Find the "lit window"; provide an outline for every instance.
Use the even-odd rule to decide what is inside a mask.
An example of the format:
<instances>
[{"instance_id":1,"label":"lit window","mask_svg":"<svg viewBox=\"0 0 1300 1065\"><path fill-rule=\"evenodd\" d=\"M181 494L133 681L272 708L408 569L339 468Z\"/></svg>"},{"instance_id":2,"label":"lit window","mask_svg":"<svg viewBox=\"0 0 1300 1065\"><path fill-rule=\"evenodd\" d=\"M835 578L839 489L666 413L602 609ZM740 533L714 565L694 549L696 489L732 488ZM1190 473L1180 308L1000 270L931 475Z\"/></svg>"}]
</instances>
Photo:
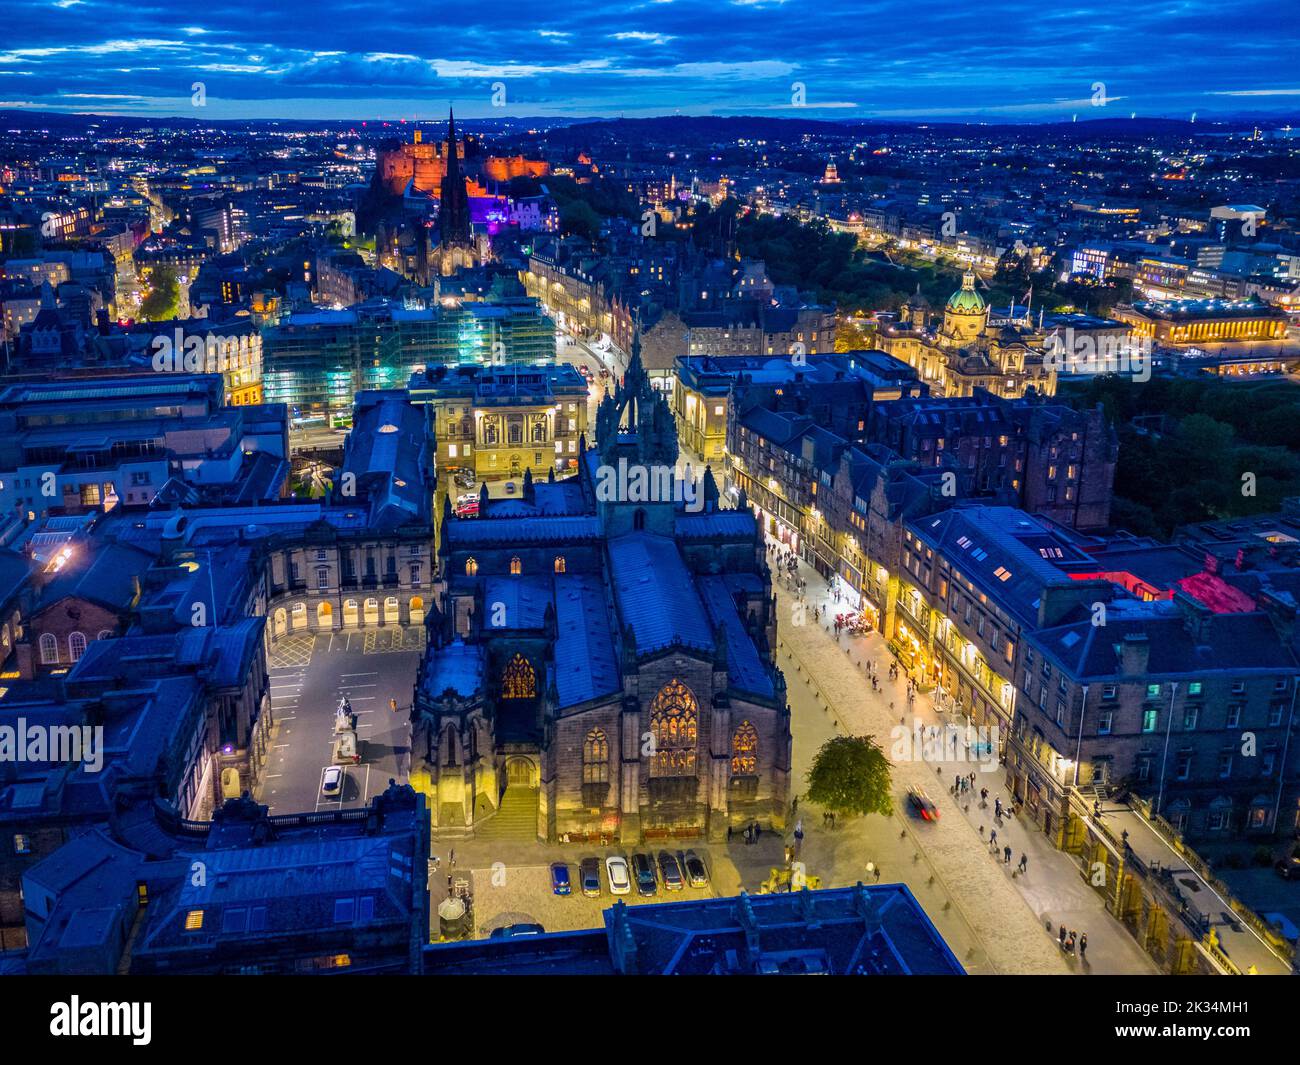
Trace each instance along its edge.
<instances>
[{"instance_id":1,"label":"lit window","mask_svg":"<svg viewBox=\"0 0 1300 1065\"><path fill-rule=\"evenodd\" d=\"M202 929L204 917L204 911L200 909L189 911L186 917L184 927L186 931L194 931Z\"/></svg>"}]
</instances>

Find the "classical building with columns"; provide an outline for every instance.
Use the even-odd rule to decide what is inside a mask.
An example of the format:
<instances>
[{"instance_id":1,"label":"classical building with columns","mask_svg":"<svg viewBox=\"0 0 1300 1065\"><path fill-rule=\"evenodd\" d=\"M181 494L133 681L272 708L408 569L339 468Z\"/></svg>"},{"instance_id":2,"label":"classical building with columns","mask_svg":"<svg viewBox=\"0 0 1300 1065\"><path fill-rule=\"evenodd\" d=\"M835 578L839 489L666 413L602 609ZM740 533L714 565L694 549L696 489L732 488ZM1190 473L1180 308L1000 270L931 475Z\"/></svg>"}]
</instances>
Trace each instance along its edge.
<instances>
[{"instance_id":1,"label":"classical building with columns","mask_svg":"<svg viewBox=\"0 0 1300 1065\"><path fill-rule=\"evenodd\" d=\"M428 619L429 646L418 677L414 703L412 784L428 794L435 829L475 827L477 837L561 840L724 839L730 826L783 827L790 793L791 734L784 679L774 663L776 604L759 529L743 497L735 509L722 509L711 472L691 485L676 477L677 441L671 413L644 371L637 344L624 384L599 405L596 448L581 444L577 475L563 480L524 478L522 498L491 500L475 518L443 517L437 581Z\"/></svg>"}]
</instances>

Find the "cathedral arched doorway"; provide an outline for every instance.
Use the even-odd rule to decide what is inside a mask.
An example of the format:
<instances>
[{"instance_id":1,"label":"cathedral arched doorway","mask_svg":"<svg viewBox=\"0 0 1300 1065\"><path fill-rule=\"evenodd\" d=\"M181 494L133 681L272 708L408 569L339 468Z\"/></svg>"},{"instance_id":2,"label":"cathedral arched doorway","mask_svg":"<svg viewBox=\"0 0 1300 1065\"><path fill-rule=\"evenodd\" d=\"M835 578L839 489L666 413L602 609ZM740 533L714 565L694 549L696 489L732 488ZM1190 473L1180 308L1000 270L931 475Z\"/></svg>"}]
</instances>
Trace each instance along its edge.
<instances>
[{"instance_id":1,"label":"cathedral arched doorway","mask_svg":"<svg viewBox=\"0 0 1300 1065\"><path fill-rule=\"evenodd\" d=\"M422 597L418 596L412 596L409 603L410 624L415 625L421 625L424 621L424 605Z\"/></svg>"},{"instance_id":2,"label":"cathedral arched doorway","mask_svg":"<svg viewBox=\"0 0 1300 1065\"><path fill-rule=\"evenodd\" d=\"M284 608L279 608L274 612L273 619L273 632L276 637L284 635L287 629L287 614Z\"/></svg>"},{"instance_id":3,"label":"cathedral arched doorway","mask_svg":"<svg viewBox=\"0 0 1300 1065\"><path fill-rule=\"evenodd\" d=\"M333 624L332 617L332 607L330 603L326 602L320 602L317 607L317 625L319 629L326 630L332 629Z\"/></svg>"},{"instance_id":4,"label":"cathedral arched doorway","mask_svg":"<svg viewBox=\"0 0 1300 1065\"><path fill-rule=\"evenodd\" d=\"M505 768L505 783L507 788L532 789L538 787L539 781L538 768L534 761L525 757L515 756L506 759Z\"/></svg>"}]
</instances>

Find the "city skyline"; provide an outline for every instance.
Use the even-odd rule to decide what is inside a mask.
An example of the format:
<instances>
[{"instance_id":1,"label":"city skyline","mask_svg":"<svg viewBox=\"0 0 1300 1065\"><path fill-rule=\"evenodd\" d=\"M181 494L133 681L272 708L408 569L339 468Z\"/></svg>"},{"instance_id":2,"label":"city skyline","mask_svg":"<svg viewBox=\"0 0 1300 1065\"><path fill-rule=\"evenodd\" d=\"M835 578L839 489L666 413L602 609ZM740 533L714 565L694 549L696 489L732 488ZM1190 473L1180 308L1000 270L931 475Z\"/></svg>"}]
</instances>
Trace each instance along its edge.
<instances>
[{"instance_id":1,"label":"city skyline","mask_svg":"<svg viewBox=\"0 0 1300 1065\"><path fill-rule=\"evenodd\" d=\"M462 117L633 117L670 114L789 116L841 121L877 119L1030 122L1129 116L1214 118L1291 115L1300 100L1300 84L1284 59L1299 35L1262 2L1217 6L1184 3L1045 11L1019 0L967 8L922 8L889 0L864 6L799 0L733 0L725 6L728 34L716 34L717 8L678 0L654 0L615 10L599 7L542 14L512 3L471 14L457 9L375 12L338 0L265 10L240 1L196 12L173 3L122 11L94 0L55 0L3 18L15 30L0 54L0 108L223 119L431 120L453 99Z\"/></svg>"}]
</instances>

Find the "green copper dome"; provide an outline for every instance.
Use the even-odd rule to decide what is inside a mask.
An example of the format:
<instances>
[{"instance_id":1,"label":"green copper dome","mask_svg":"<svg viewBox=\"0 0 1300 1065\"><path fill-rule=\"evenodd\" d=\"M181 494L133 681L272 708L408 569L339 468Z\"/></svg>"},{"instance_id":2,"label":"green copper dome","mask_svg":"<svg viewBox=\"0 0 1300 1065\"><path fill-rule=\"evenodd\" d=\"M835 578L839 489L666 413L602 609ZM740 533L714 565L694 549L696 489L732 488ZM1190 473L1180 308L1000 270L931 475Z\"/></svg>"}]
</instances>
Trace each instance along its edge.
<instances>
[{"instance_id":1,"label":"green copper dome","mask_svg":"<svg viewBox=\"0 0 1300 1065\"><path fill-rule=\"evenodd\" d=\"M984 312L986 306L985 301L974 288L974 276L971 272L964 275L962 287L949 298L946 305L948 310L961 314L979 314Z\"/></svg>"}]
</instances>

